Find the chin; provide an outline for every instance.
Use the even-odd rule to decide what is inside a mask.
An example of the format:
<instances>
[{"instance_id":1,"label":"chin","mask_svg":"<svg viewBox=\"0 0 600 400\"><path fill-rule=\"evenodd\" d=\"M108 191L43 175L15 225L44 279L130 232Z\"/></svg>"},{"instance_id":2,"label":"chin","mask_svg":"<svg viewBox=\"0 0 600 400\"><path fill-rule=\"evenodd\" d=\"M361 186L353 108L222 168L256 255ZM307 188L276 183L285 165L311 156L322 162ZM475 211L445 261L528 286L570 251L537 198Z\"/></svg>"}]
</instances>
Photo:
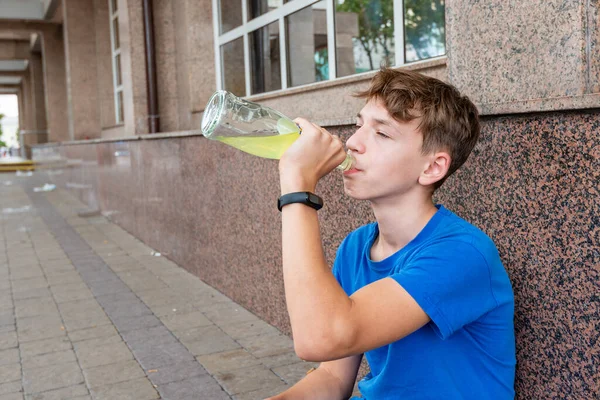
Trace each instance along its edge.
<instances>
[{"instance_id":1,"label":"chin","mask_svg":"<svg viewBox=\"0 0 600 400\"><path fill-rule=\"evenodd\" d=\"M355 200L369 200L370 197L364 193L361 193L355 190L352 190L352 188L348 188L345 184L344 186L344 190L345 194Z\"/></svg>"}]
</instances>

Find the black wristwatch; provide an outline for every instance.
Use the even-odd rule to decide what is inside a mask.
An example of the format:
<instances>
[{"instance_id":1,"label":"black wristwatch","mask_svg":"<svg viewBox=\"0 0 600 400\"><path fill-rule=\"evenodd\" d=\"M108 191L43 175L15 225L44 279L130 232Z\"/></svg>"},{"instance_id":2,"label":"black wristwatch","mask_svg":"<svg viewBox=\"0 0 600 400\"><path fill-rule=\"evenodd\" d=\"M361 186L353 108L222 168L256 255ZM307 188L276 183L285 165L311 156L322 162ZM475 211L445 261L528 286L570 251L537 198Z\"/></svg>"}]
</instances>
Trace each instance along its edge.
<instances>
[{"instance_id":1,"label":"black wristwatch","mask_svg":"<svg viewBox=\"0 0 600 400\"><path fill-rule=\"evenodd\" d=\"M283 206L294 203L299 203L304 204L316 210L322 209L323 205L323 199L315 194L310 192L293 192L281 196L278 200L278 204L277 205L280 212Z\"/></svg>"}]
</instances>

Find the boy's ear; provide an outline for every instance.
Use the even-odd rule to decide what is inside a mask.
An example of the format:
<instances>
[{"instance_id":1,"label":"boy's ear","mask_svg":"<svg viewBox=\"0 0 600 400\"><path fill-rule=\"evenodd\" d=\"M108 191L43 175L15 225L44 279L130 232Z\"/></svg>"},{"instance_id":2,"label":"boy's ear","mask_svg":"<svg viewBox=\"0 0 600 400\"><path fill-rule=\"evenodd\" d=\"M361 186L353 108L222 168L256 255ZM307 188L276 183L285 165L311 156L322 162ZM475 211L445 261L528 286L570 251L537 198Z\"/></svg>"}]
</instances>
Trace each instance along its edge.
<instances>
[{"instance_id":1,"label":"boy's ear","mask_svg":"<svg viewBox=\"0 0 600 400\"><path fill-rule=\"evenodd\" d=\"M418 180L421 185L426 186L432 185L445 177L447 173L450 166L451 160L450 155L446 152L439 152L431 155L429 162L426 166L425 170L421 174Z\"/></svg>"}]
</instances>

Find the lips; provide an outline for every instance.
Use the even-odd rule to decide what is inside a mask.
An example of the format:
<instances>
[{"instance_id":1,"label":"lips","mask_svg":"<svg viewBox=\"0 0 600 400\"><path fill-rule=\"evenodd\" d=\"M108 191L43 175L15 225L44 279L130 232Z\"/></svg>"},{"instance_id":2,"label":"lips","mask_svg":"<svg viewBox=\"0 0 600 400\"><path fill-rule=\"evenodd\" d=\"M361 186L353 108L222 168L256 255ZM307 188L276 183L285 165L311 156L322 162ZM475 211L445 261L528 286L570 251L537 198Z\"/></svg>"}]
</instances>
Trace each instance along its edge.
<instances>
[{"instance_id":1,"label":"lips","mask_svg":"<svg viewBox=\"0 0 600 400\"><path fill-rule=\"evenodd\" d=\"M354 174L360 172L360 170L355 168L351 168L353 169L348 170L343 173L345 176Z\"/></svg>"}]
</instances>

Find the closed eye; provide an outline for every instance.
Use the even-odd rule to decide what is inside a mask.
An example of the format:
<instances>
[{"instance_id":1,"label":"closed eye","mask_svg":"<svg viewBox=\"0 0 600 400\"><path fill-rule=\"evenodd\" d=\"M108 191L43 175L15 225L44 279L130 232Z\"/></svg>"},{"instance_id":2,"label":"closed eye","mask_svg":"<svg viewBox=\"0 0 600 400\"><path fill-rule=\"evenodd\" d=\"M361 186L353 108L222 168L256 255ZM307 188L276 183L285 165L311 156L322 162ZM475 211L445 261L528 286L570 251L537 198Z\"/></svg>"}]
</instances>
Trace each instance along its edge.
<instances>
[{"instance_id":1,"label":"closed eye","mask_svg":"<svg viewBox=\"0 0 600 400\"><path fill-rule=\"evenodd\" d=\"M377 135L381 136L381 137L389 139L390 137L385 134L382 132L377 132Z\"/></svg>"}]
</instances>

